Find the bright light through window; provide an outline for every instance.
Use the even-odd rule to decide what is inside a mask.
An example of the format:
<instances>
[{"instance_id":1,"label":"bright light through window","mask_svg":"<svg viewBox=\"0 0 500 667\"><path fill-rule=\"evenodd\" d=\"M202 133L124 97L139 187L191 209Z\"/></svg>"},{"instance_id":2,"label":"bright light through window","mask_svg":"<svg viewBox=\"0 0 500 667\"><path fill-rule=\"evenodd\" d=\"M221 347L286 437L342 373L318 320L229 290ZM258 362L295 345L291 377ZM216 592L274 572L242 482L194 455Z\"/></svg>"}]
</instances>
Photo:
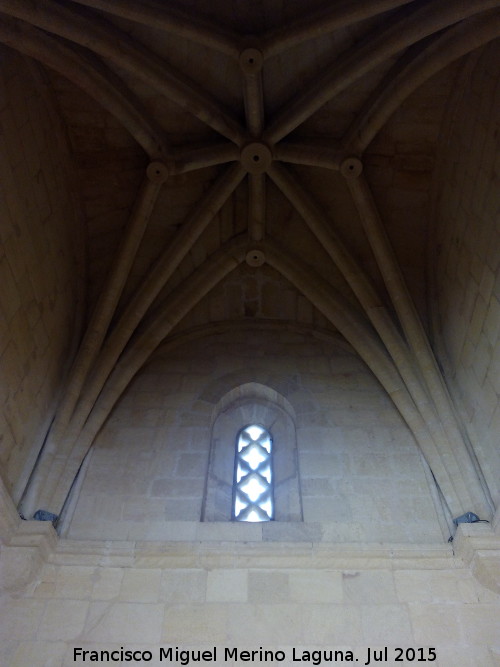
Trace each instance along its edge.
<instances>
[{"instance_id":1,"label":"bright light through window","mask_svg":"<svg viewBox=\"0 0 500 667\"><path fill-rule=\"evenodd\" d=\"M245 429L245 432L250 436L253 441L257 440L261 435L265 433L264 429L256 425L251 425Z\"/></svg>"},{"instance_id":2,"label":"bright light through window","mask_svg":"<svg viewBox=\"0 0 500 667\"><path fill-rule=\"evenodd\" d=\"M239 488L245 493L252 502L256 502L267 488L267 484L263 484L257 477L253 477L241 483Z\"/></svg>"},{"instance_id":3,"label":"bright light through window","mask_svg":"<svg viewBox=\"0 0 500 667\"><path fill-rule=\"evenodd\" d=\"M263 461L267 460L268 456L267 452L263 452L259 446L247 446L244 452L242 452L241 457L245 461L249 464L252 470L256 470Z\"/></svg>"},{"instance_id":4,"label":"bright light through window","mask_svg":"<svg viewBox=\"0 0 500 667\"><path fill-rule=\"evenodd\" d=\"M261 426L252 424L243 429L238 437L235 467L233 501L233 517L239 521L258 522L272 520L274 514L272 468L272 440L269 432Z\"/></svg>"}]
</instances>

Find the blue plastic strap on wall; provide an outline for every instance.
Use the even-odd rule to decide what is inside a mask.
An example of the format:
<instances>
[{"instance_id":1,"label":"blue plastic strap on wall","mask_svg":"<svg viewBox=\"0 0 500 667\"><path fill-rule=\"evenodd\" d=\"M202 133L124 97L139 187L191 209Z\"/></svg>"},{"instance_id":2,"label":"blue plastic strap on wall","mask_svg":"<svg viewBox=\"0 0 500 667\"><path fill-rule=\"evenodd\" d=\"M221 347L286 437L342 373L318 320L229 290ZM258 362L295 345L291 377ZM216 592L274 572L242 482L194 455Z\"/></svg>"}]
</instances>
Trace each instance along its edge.
<instances>
[{"instance_id":1,"label":"blue plastic strap on wall","mask_svg":"<svg viewBox=\"0 0 500 667\"><path fill-rule=\"evenodd\" d=\"M58 518L59 517L55 514L45 510L40 509L35 512L35 513L33 517L34 520L41 521L51 521L53 524Z\"/></svg>"},{"instance_id":2,"label":"blue plastic strap on wall","mask_svg":"<svg viewBox=\"0 0 500 667\"><path fill-rule=\"evenodd\" d=\"M456 526L461 523L474 523L480 521L479 517L474 513L472 512L466 512L466 513L454 519L453 522Z\"/></svg>"}]
</instances>

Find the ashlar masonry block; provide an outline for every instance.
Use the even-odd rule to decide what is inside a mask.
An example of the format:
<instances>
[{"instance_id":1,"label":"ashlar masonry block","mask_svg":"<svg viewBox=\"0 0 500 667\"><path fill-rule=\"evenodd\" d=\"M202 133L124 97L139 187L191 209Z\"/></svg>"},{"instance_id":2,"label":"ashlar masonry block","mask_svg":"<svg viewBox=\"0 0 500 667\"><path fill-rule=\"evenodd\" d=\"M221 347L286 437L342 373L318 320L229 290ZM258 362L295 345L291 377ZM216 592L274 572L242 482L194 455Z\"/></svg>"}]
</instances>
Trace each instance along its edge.
<instances>
[{"instance_id":1,"label":"ashlar masonry block","mask_svg":"<svg viewBox=\"0 0 500 667\"><path fill-rule=\"evenodd\" d=\"M207 572L207 590L206 594L207 602L245 602L248 597L248 570L233 569L233 570L226 569L216 570L218 569Z\"/></svg>"}]
</instances>

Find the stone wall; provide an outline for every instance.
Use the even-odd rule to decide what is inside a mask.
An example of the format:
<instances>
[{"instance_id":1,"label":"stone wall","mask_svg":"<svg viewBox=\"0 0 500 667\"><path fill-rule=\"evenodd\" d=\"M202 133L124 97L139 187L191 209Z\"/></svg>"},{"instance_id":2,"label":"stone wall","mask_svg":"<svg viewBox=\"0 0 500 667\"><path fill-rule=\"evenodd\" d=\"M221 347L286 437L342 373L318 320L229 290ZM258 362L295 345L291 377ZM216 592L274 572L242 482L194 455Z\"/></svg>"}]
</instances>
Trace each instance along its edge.
<instances>
[{"instance_id":1,"label":"stone wall","mask_svg":"<svg viewBox=\"0 0 500 667\"><path fill-rule=\"evenodd\" d=\"M294 540L337 542L441 542L449 535L441 531L432 488L416 443L391 402L364 364L341 343L316 340L311 333L298 333L277 324L269 330L253 328L247 323L245 328L186 341L170 351L165 346L136 377L106 423L95 444L67 535L77 539L132 539L179 540L218 539L259 541ZM230 522L231 506L227 506L227 522L201 523L213 424L220 410L229 410L226 398L231 391L237 400L239 391L253 382L274 392L292 411L297 443L299 483L304 523L236 524ZM230 437L234 444L238 430L248 424L242 422Z\"/></svg>"},{"instance_id":2,"label":"stone wall","mask_svg":"<svg viewBox=\"0 0 500 667\"><path fill-rule=\"evenodd\" d=\"M345 549L307 544L242 545L229 548L227 543L162 545L147 543L93 543L61 540L58 549L33 583L21 593L0 599L0 659L5 667L66 667L83 664L213 665L237 666L246 661L226 656L223 649L252 650L283 651L285 660L262 659L258 654L247 665L276 665L349 664L357 658L357 664L386 665L430 664L439 667L494 667L500 664L500 597L480 584L448 545L438 545L432 550L420 546L404 549L361 548ZM131 660L83 660L82 651L121 651L151 652L150 661ZM186 653L175 659L175 647L182 651L216 650L216 660L181 662ZM346 661L326 659L313 663L312 651L342 650ZM173 658L160 660L160 649L173 648ZM397 647L403 648L403 661L397 661Z\"/></svg>"},{"instance_id":3,"label":"stone wall","mask_svg":"<svg viewBox=\"0 0 500 667\"><path fill-rule=\"evenodd\" d=\"M31 471L53 415L64 375L72 354L81 306L82 243L72 195L63 134L39 71L22 58L2 48L2 70L0 79L0 335L1 414L0 419L0 460L3 478L14 500L18 501Z\"/></svg>"},{"instance_id":4,"label":"stone wall","mask_svg":"<svg viewBox=\"0 0 500 667\"><path fill-rule=\"evenodd\" d=\"M440 151L441 158L435 173L435 237L432 244L435 248L431 260L434 269L435 299L433 306L436 324L435 336L448 383L468 429L478 459L497 507L500 502L500 449L497 442L500 429L500 250L499 206L500 170L498 155L500 111L500 85L495 66L500 54L500 45L495 43L478 53L470 56L450 104Z\"/></svg>"},{"instance_id":5,"label":"stone wall","mask_svg":"<svg viewBox=\"0 0 500 667\"><path fill-rule=\"evenodd\" d=\"M240 265L204 297L183 319L177 327L176 331L186 330L198 326L225 320L243 320L247 322L252 318L288 321L311 326L317 329L334 330L332 325L322 313L284 277L271 267L265 264L257 270L245 263Z\"/></svg>"}]
</instances>

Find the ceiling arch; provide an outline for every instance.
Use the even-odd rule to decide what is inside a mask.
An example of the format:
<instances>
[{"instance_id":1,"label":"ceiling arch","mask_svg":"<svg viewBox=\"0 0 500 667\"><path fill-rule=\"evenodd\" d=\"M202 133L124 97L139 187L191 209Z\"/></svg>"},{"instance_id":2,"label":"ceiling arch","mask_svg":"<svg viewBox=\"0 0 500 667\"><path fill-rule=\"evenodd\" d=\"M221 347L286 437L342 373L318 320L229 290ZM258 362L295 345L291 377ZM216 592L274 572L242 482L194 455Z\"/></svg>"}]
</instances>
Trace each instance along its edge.
<instances>
[{"instance_id":1,"label":"ceiling arch","mask_svg":"<svg viewBox=\"0 0 500 667\"><path fill-rule=\"evenodd\" d=\"M168 152L160 131L146 115L140 104L117 77L99 61L93 60L86 54L79 53L56 38L24 22L3 18L0 22L0 41L58 72L75 83L118 119L150 157L161 155L166 157Z\"/></svg>"},{"instance_id":2,"label":"ceiling arch","mask_svg":"<svg viewBox=\"0 0 500 667\"><path fill-rule=\"evenodd\" d=\"M132 339L105 382L98 397L85 397L85 389L70 426L61 442L61 450L68 450L64 465L61 470L51 462L39 499L55 513L59 514L75 477L92 443L115 405L133 378L148 361L150 357L179 321L210 289L250 255L246 237L232 242L210 257L204 265L198 269L192 280L184 282L161 307L142 324L140 330ZM390 397L408 425L435 475L451 513L456 514L474 500L469 491L474 485L472 471L466 468L465 479L460 466L445 465L442 459L442 443L433 428L422 416L422 405L415 404L396 367L385 351L380 341L366 319L339 295L308 266L282 252L269 237L262 246L264 250L263 257L305 294L334 323L345 338L372 371Z\"/></svg>"},{"instance_id":3,"label":"ceiling arch","mask_svg":"<svg viewBox=\"0 0 500 667\"><path fill-rule=\"evenodd\" d=\"M149 164L111 267L68 380L68 389L57 414L30 493L34 502L49 500L60 510L68 484L116 398L134 374L177 322L212 284L236 266L216 222L235 196L247 195L245 241L235 238L241 263L243 249L263 251L271 263L312 299L320 301L334 324L365 359L429 451L451 507L477 508L482 515L489 513L489 501L469 456L466 436L452 410L423 325L390 242L363 163L368 148L395 111L428 78L459 57L496 37L500 31L500 2L494 0L460 3L450 0L385 0L331 5L245 35L224 18L201 18L180 7L165 8L164 3L91 0L3 0L0 40L40 60L88 92L122 122L148 156ZM120 302L152 215L158 213L161 192L183 175L195 175L213 167L215 176L193 208L191 200L179 228L145 271L128 303ZM285 222L279 249L269 236L268 212L278 190L308 227L319 251L330 257L332 276L336 270L345 283L313 288L312 270L307 269L309 286L290 267L290 257L300 257L300 251L287 236ZM332 178L344 181L367 237L362 240L370 261L342 241L350 221L344 214L329 216L286 163L329 170ZM138 24L144 30L164 31L192 42L191 73L182 71L159 50L133 35ZM200 46L227 58L228 81L239 75L238 90L232 91L233 107L208 90L224 88L224 72L208 67L207 81L192 75ZM309 42L329 55L298 84L285 66L296 49ZM284 104L269 103L273 89L266 71L281 58L287 93ZM200 142L171 129L182 125L184 115L197 119ZM207 258L199 246L208 229L220 235ZM361 107L358 100L347 113L334 106L359 97L359 84L368 91ZM182 309L174 300L162 302L164 290L183 295ZM338 317L340 313L358 317L354 328ZM315 137L299 136L303 127L315 129ZM334 120L341 115L351 120L339 129ZM373 259L383 282L367 268ZM184 267L197 256L192 272ZM178 289L180 272L186 275Z\"/></svg>"}]
</instances>

